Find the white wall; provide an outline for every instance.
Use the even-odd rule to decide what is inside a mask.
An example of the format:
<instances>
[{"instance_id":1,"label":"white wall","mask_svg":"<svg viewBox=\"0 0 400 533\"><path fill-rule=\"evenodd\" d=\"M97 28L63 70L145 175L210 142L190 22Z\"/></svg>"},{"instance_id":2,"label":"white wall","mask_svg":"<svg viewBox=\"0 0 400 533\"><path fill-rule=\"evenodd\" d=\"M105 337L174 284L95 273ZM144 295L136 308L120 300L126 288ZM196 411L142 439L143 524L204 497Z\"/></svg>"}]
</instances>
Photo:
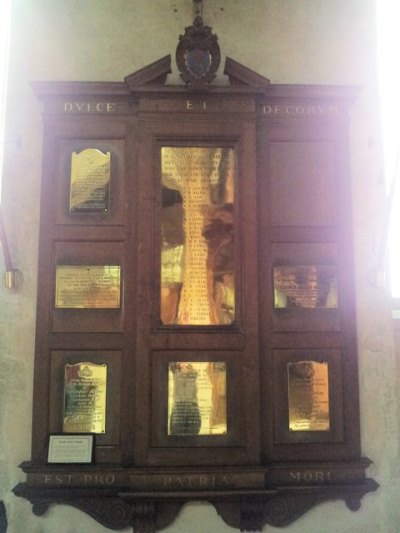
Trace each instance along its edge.
<instances>
[{"instance_id":1,"label":"white wall","mask_svg":"<svg viewBox=\"0 0 400 533\"><path fill-rule=\"evenodd\" d=\"M399 396L396 390L399 384L399 363L395 360L388 294L368 285L368 272L375 267L382 229L383 197L376 95L374 0L204 0L203 19L218 35L222 52L267 77L274 83L360 85L360 96L352 111L351 141L359 338L363 453L376 462L367 472L381 484L379 491L365 497L360 511L353 513L341 502L329 502L313 509L286 529L292 532L337 532L394 533L400 530ZM192 21L192 0L14 0L10 76L6 133L8 140L19 134L23 143L21 151L15 145L6 145L2 206L14 264L24 273L24 285L20 291L8 291L0 287L0 495L7 507L10 532L51 533L99 532L106 530L89 517L67 506L53 506L45 518L34 517L29 503L12 495L11 488L25 479L17 464L30 458L31 408L35 313L42 125L40 107L29 86L29 80L88 80L121 81L127 75L168 53L174 57L178 36ZM220 520L212 506L201 503L187 506L173 525L165 531L176 533L215 533L233 531ZM0 273L5 270L0 257ZM176 71L170 79L177 79Z\"/></svg>"}]
</instances>

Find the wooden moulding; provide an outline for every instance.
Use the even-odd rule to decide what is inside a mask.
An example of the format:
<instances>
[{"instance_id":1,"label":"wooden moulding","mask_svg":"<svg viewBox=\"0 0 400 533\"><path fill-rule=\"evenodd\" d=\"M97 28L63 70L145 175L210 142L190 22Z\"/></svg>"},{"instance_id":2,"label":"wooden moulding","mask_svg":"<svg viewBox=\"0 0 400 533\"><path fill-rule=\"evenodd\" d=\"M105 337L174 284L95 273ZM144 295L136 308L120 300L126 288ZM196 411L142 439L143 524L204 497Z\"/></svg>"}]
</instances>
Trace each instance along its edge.
<instances>
[{"instance_id":1,"label":"wooden moulding","mask_svg":"<svg viewBox=\"0 0 400 533\"><path fill-rule=\"evenodd\" d=\"M148 469L109 467L35 467L25 462L21 466L27 476L27 482L18 484L14 490L15 495L26 498L32 503L34 515L43 516L51 505L57 503L70 505L87 513L104 526L116 530L131 527L134 533L148 533L157 531L172 523L179 513L182 506L190 501L207 501L213 505L226 524L244 531L259 531L266 524L277 527L286 526L321 502L337 499L344 500L349 510L356 511L361 507L361 500L366 493L376 490L379 486L373 479L365 478L364 472L370 463L367 458L355 463L283 464L267 467L228 468L218 469L202 468Z\"/></svg>"}]
</instances>

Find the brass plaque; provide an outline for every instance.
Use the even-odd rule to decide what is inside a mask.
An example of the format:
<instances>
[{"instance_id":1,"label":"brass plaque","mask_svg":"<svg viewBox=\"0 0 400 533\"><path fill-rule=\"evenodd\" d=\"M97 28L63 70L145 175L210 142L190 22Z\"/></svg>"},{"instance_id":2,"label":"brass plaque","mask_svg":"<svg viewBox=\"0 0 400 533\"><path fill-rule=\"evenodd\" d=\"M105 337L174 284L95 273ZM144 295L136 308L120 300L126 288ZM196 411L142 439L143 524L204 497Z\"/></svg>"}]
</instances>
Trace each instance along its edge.
<instances>
[{"instance_id":1,"label":"brass plaque","mask_svg":"<svg viewBox=\"0 0 400 533\"><path fill-rule=\"evenodd\" d=\"M234 152L232 148L190 147L162 147L161 152L162 175L161 240L161 320L162 324L187 325L223 325L232 324L235 319L234 223L234 183L235 175Z\"/></svg>"},{"instance_id":2,"label":"brass plaque","mask_svg":"<svg viewBox=\"0 0 400 533\"><path fill-rule=\"evenodd\" d=\"M168 435L174 436L201 435L215 435L226 434L227 430L226 374L226 362L173 362L169 364L168 381Z\"/></svg>"},{"instance_id":3,"label":"brass plaque","mask_svg":"<svg viewBox=\"0 0 400 533\"><path fill-rule=\"evenodd\" d=\"M120 266L81 266L57 265L56 271L55 308L120 308Z\"/></svg>"},{"instance_id":4,"label":"brass plaque","mask_svg":"<svg viewBox=\"0 0 400 533\"><path fill-rule=\"evenodd\" d=\"M70 213L109 212L110 167L111 152L104 153L97 149L93 148L88 148L79 153L73 152L71 156L70 197Z\"/></svg>"},{"instance_id":5,"label":"brass plaque","mask_svg":"<svg viewBox=\"0 0 400 533\"><path fill-rule=\"evenodd\" d=\"M63 432L68 433L105 433L106 419L107 364L96 364L88 362L83 362L76 364L66 364L64 378L64 401Z\"/></svg>"},{"instance_id":6,"label":"brass plaque","mask_svg":"<svg viewBox=\"0 0 400 533\"><path fill-rule=\"evenodd\" d=\"M299 266L280 266L274 267L273 275L274 279L274 288L275 308L337 308L338 304L336 270L333 266L324 266L318 265L308 266L303 265Z\"/></svg>"},{"instance_id":7,"label":"brass plaque","mask_svg":"<svg viewBox=\"0 0 400 533\"><path fill-rule=\"evenodd\" d=\"M291 362L287 364L288 380L289 418L289 429L292 431L330 431L328 367L328 362L304 361L298 362Z\"/></svg>"}]
</instances>

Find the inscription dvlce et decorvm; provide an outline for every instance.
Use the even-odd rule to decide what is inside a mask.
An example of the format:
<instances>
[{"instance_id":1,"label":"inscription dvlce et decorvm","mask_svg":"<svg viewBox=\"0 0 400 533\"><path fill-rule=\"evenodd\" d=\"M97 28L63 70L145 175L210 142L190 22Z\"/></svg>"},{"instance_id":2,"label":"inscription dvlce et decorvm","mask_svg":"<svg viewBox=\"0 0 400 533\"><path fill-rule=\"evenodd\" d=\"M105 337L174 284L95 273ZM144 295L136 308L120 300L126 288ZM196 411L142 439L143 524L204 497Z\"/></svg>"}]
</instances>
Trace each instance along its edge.
<instances>
[{"instance_id":1,"label":"inscription dvlce et decorvm","mask_svg":"<svg viewBox=\"0 0 400 533\"><path fill-rule=\"evenodd\" d=\"M64 102L64 112L83 113L110 113L115 111L116 105L114 102Z\"/></svg>"}]
</instances>

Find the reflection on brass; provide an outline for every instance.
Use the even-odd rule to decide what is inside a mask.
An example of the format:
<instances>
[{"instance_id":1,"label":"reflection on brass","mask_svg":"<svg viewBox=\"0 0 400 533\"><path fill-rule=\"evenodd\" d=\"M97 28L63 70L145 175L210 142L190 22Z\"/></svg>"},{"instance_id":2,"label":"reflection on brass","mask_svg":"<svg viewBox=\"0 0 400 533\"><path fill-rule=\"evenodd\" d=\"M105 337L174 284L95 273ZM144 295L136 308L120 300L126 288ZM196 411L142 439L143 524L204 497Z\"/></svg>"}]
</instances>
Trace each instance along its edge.
<instances>
[{"instance_id":1,"label":"reflection on brass","mask_svg":"<svg viewBox=\"0 0 400 533\"><path fill-rule=\"evenodd\" d=\"M226 380L226 362L173 362L169 365L168 392L168 434L173 436L196 435L215 435L227 433Z\"/></svg>"},{"instance_id":2,"label":"reflection on brass","mask_svg":"<svg viewBox=\"0 0 400 533\"><path fill-rule=\"evenodd\" d=\"M329 397L328 366L328 362L304 361L298 362L291 362L287 364L288 378L289 416L289 429L293 431L329 431L330 427L329 412Z\"/></svg>"},{"instance_id":3,"label":"reflection on brass","mask_svg":"<svg viewBox=\"0 0 400 533\"><path fill-rule=\"evenodd\" d=\"M161 152L162 167L161 256L161 320L163 324L192 325L221 325L234 323L235 317L234 250L234 151L230 148L190 147L162 147Z\"/></svg>"},{"instance_id":4,"label":"reflection on brass","mask_svg":"<svg viewBox=\"0 0 400 533\"><path fill-rule=\"evenodd\" d=\"M14 269L5 272L4 279L5 288L10 289L17 289L21 287L23 282L23 279L22 272L16 269Z\"/></svg>"},{"instance_id":5,"label":"reflection on brass","mask_svg":"<svg viewBox=\"0 0 400 533\"><path fill-rule=\"evenodd\" d=\"M83 212L107 212L109 209L110 166L111 155L109 151L105 154L94 148L88 148L79 153L73 152L71 156L70 198L70 213Z\"/></svg>"},{"instance_id":6,"label":"reflection on brass","mask_svg":"<svg viewBox=\"0 0 400 533\"><path fill-rule=\"evenodd\" d=\"M62 265L56 267L56 280L55 303L56 308L120 308L120 266L72 266Z\"/></svg>"},{"instance_id":7,"label":"reflection on brass","mask_svg":"<svg viewBox=\"0 0 400 533\"><path fill-rule=\"evenodd\" d=\"M331 266L323 266L319 265L307 266L280 266L274 267L274 284L275 308L338 308L336 272L335 268Z\"/></svg>"},{"instance_id":8,"label":"reflection on brass","mask_svg":"<svg viewBox=\"0 0 400 533\"><path fill-rule=\"evenodd\" d=\"M63 432L70 433L105 433L106 413L107 364L96 364L87 362L84 362L72 365L65 364L64 387L64 403Z\"/></svg>"}]
</instances>

